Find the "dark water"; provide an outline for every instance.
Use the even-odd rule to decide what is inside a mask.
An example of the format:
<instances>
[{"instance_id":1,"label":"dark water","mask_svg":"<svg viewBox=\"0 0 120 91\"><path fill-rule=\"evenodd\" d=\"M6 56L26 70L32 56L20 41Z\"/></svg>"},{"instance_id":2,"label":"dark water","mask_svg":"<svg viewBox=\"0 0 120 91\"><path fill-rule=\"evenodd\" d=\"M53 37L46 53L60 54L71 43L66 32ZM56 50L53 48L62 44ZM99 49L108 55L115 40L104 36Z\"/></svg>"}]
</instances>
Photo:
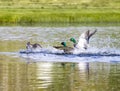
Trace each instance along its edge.
<instances>
[{"instance_id":1,"label":"dark water","mask_svg":"<svg viewBox=\"0 0 120 91\"><path fill-rule=\"evenodd\" d=\"M58 28L52 27L0 27L0 82L0 91L119 91L120 89L120 42L119 44L120 38L120 27L56 27ZM69 46L73 45L69 42L69 37L74 37L77 39L82 32L89 29L91 30L98 29L98 32L93 37L90 41L90 48L82 54L66 55L60 55L61 51L53 49L52 45L53 46L56 45L60 45L61 40L62 41L66 41ZM33 43L37 42L41 44L43 47L44 53L28 54L20 54L19 51L25 49L25 44L29 41Z\"/></svg>"}]
</instances>

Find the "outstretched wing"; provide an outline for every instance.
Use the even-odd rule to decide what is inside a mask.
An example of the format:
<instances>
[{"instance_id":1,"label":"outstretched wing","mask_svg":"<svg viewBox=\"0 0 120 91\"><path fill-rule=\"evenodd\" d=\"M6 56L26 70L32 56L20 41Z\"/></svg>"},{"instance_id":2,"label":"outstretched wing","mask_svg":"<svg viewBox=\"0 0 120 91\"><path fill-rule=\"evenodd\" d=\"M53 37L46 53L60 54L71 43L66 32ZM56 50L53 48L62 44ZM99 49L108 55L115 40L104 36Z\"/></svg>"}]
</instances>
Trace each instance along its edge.
<instances>
[{"instance_id":1,"label":"outstretched wing","mask_svg":"<svg viewBox=\"0 0 120 91\"><path fill-rule=\"evenodd\" d=\"M94 32L89 33L88 40L92 37L90 36L93 36L97 31L97 29L93 31Z\"/></svg>"}]
</instances>

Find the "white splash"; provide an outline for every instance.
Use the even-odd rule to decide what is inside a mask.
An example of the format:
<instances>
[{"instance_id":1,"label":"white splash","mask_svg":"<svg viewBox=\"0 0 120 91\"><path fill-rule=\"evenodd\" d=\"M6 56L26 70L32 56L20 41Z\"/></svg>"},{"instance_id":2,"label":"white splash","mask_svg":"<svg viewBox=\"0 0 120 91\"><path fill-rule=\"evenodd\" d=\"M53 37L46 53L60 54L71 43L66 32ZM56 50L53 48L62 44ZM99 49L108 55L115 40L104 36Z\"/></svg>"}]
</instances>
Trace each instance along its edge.
<instances>
[{"instance_id":1,"label":"white splash","mask_svg":"<svg viewBox=\"0 0 120 91\"><path fill-rule=\"evenodd\" d=\"M22 57L25 58L29 58L37 62L40 61L56 62L95 62L93 61L102 62L120 62L120 50L105 48L97 49L99 48L92 48L92 47L85 51L78 50L78 52L76 49L76 53L72 54L64 54L63 51L61 51L51 47L48 48L44 49L43 48L42 52L38 53L27 53L29 54L22 53L24 54L20 53L21 58Z\"/></svg>"}]
</instances>

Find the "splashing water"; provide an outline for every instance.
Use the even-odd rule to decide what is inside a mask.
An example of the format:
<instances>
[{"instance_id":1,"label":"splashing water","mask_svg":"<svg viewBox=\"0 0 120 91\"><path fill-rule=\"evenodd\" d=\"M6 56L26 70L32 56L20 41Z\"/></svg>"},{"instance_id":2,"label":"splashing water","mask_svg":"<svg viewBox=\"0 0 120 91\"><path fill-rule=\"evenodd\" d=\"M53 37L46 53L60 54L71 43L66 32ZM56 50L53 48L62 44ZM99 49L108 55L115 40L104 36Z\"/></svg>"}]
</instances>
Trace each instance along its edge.
<instances>
[{"instance_id":1,"label":"splashing water","mask_svg":"<svg viewBox=\"0 0 120 91\"><path fill-rule=\"evenodd\" d=\"M24 52L22 53L21 51L20 55L21 57L26 58L34 59L35 61L39 61L43 60L41 61L56 62L82 62L80 61L87 62L91 62L95 61L102 62L120 62L120 52L119 50L103 48L100 49L96 48L89 48L89 49L85 51L81 51L77 50L75 53L71 54L65 54L63 51L52 48L48 48L48 49L43 48L42 50L35 52L30 52L26 53Z\"/></svg>"},{"instance_id":2,"label":"splashing water","mask_svg":"<svg viewBox=\"0 0 120 91\"><path fill-rule=\"evenodd\" d=\"M35 61L42 61L69 62L75 62L86 61L93 62L91 61L110 62L119 62L120 60L120 43L119 45L120 38L119 33L120 27L57 27L59 28L53 27L1 27L0 29L1 35L0 33L1 49L0 55L1 54L7 55L14 56L12 55L24 58L29 58L34 60ZM91 47L88 50L84 51L76 51L72 54L64 54L63 51L57 50L52 47L52 46L57 45L61 45L59 44L63 41L67 41L68 45L73 45L69 42L69 38L73 37L77 40L82 32L83 32L89 29L90 30L98 29L97 30L99 31L90 39L90 43ZM19 53L20 48L21 49L25 49L26 42L28 42L29 41L35 43L35 42L39 43L44 47L40 51L40 53L27 53L28 54L23 53ZM39 52L39 50L37 50L38 52ZM15 54L12 53L15 52Z\"/></svg>"}]
</instances>

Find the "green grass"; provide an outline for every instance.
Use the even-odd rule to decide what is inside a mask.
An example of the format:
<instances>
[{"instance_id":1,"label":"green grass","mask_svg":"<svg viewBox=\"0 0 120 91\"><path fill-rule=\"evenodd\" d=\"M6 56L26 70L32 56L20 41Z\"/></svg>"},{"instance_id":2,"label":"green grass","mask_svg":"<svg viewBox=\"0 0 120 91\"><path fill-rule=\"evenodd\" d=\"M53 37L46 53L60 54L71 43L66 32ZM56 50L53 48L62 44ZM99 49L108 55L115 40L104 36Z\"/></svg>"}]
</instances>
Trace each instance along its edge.
<instances>
[{"instance_id":1,"label":"green grass","mask_svg":"<svg viewBox=\"0 0 120 91\"><path fill-rule=\"evenodd\" d=\"M90 9L0 9L0 25L32 25L49 24L80 24L88 24L88 25L93 23L94 24L117 24L117 26L120 22L120 13L119 9L113 10L115 9L99 9L94 8Z\"/></svg>"},{"instance_id":2,"label":"green grass","mask_svg":"<svg viewBox=\"0 0 120 91\"><path fill-rule=\"evenodd\" d=\"M101 24L104 25L118 25L119 27L120 21L120 1L118 0L78 0L0 0L0 24L1 26L6 25L46 25L84 25L97 25Z\"/></svg>"}]
</instances>

